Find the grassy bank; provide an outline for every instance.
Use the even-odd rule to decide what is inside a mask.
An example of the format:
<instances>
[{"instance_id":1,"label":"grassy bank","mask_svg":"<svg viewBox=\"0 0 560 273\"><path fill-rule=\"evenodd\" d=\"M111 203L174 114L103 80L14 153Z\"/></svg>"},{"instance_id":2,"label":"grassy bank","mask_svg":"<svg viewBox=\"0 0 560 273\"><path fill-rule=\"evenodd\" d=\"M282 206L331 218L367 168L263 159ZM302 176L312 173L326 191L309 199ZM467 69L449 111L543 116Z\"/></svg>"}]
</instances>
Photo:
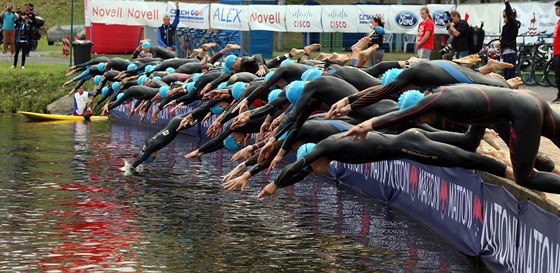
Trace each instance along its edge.
<instances>
[{"instance_id":1,"label":"grassy bank","mask_svg":"<svg viewBox=\"0 0 560 273\"><path fill-rule=\"evenodd\" d=\"M11 65L9 62L0 62L0 93L0 113L12 113L18 111L23 111L44 112L46 105L67 94L70 89L62 89L60 86L69 78L65 74L66 65L29 63L24 71L19 67L16 69L10 69Z\"/></svg>"}]
</instances>

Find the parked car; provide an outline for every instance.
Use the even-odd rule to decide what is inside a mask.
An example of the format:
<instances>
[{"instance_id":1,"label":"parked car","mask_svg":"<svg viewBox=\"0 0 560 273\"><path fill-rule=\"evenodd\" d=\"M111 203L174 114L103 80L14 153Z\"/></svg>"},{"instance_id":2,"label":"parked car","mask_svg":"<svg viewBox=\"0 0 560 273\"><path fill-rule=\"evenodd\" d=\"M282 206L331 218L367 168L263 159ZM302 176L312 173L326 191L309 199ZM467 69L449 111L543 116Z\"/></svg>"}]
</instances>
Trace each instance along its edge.
<instances>
[{"instance_id":1,"label":"parked car","mask_svg":"<svg viewBox=\"0 0 560 273\"><path fill-rule=\"evenodd\" d=\"M54 27L50 28L47 32L47 39L48 45L52 45L56 42L61 42L64 35L70 35L70 25L55 25ZM85 25L74 25L73 27L73 31L74 35L76 35L81 39L85 39L86 35Z\"/></svg>"}]
</instances>

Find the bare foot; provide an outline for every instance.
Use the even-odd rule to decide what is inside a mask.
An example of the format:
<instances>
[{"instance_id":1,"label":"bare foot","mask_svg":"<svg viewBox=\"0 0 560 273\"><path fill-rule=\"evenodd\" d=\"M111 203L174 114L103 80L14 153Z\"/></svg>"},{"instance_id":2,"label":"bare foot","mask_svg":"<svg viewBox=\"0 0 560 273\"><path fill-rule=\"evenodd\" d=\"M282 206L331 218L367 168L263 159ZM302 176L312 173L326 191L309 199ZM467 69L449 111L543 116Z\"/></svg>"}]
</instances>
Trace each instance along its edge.
<instances>
[{"instance_id":1,"label":"bare foot","mask_svg":"<svg viewBox=\"0 0 560 273\"><path fill-rule=\"evenodd\" d=\"M520 86L523 85L523 82L521 78L520 77L515 77L505 81L510 85L512 89L516 89Z\"/></svg>"},{"instance_id":2,"label":"bare foot","mask_svg":"<svg viewBox=\"0 0 560 273\"><path fill-rule=\"evenodd\" d=\"M417 64L417 63L421 61L425 61L425 60L415 57L410 57L408 60L411 65Z\"/></svg>"},{"instance_id":3,"label":"bare foot","mask_svg":"<svg viewBox=\"0 0 560 273\"><path fill-rule=\"evenodd\" d=\"M545 192L543 192L535 190L530 190L532 191L541 197L542 200L546 203L548 203L547 198L547 196Z\"/></svg>"},{"instance_id":4,"label":"bare foot","mask_svg":"<svg viewBox=\"0 0 560 273\"><path fill-rule=\"evenodd\" d=\"M369 59L376 51L379 47L379 45L378 44L374 44L367 49L360 52L359 55L362 59L363 58Z\"/></svg>"},{"instance_id":5,"label":"bare foot","mask_svg":"<svg viewBox=\"0 0 560 273\"><path fill-rule=\"evenodd\" d=\"M300 55L304 54L306 52L302 49L300 49L292 48L289 53L292 57L293 58Z\"/></svg>"},{"instance_id":6,"label":"bare foot","mask_svg":"<svg viewBox=\"0 0 560 273\"><path fill-rule=\"evenodd\" d=\"M363 48L368 45L368 43L372 40L368 37L363 37L357 42L353 45L351 46L351 50L354 51L362 51Z\"/></svg>"},{"instance_id":7,"label":"bare foot","mask_svg":"<svg viewBox=\"0 0 560 273\"><path fill-rule=\"evenodd\" d=\"M316 58L315 56L315 60L325 60L331 57L332 55L333 54L324 53L322 52L318 54Z\"/></svg>"},{"instance_id":8,"label":"bare foot","mask_svg":"<svg viewBox=\"0 0 560 273\"><path fill-rule=\"evenodd\" d=\"M343 65L351 59L351 57L347 54L339 54L335 52L326 60L331 61L329 62L334 63L341 65Z\"/></svg>"},{"instance_id":9,"label":"bare foot","mask_svg":"<svg viewBox=\"0 0 560 273\"><path fill-rule=\"evenodd\" d=\"M207 51L208 49L216 46L216 43L210 42L212 43L209 43L203 44L202 50Z\"/></svg>"},{"instance_id":10,"label":"bare foot","mask_svg":"<svg viewBox=\"0 0 560 273\"><path fill-rule=\"evenodd\" d=\"M189 58L193 58L199 54L202 50L203 49L197 48L199 49L194 49L190 55L189 54Z\"/></svg>"},{"instance_id":11,"label":"bare foot","mask_svg":"<svg viewBox=\"0 0 560 273\"><path fill-rule=\"evenodd\" d=\"M487 65L491 66L494 70L494 71L498 70L509 69L507 68L512 68L514 67L513 64L498 61L493 59L489 59Z\"/></svg>"},{"instance_id":12,"label":"bare foot","mask_svg":"<svg viewBox=\"0 0 560 273\"><path fill-rule=\"evenodd\" d=\"M240 45L234 44L227 44L226 48L230 49L231 50L237 49L241 49Z\"/></svg>"},{"instance_id":13,"label":"bare foot","mask_svg":"<svg viewBox=\"0 0 560 273\"><path fill-rule=\"evenodd\" d=\"M318 50L321 46L319 43L314 43L316 44L312 44L304 47L304 52L308 54L309 54L314 51Z\"/></svg>"}]
</instances>

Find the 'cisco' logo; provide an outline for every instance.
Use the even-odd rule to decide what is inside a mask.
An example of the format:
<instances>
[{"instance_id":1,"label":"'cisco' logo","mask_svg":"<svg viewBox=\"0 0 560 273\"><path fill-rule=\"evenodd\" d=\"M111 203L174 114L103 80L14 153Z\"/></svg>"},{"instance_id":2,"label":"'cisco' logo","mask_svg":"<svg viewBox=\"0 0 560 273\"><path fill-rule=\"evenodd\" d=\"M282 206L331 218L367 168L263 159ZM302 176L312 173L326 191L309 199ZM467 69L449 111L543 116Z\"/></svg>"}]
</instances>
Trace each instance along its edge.
<instances>
[{"instance_id":1,"label":"'cisco' logo","mask_svg":"<svg viewBox=\"0 0 560 273\"><path fill-rule=\"evenodd\" d=\"M417 16L413 13L409 11L402 11L397 14L395 18L395 22L399 25L404 28L412 28L416 26L418 22L418 20Z\"/></svg>"},{"instance_id":2,"label":"'cisco' logo","mask_svg":"<svg viewBox=\"0 0 560 273\"><path fill-rule=\"evenodd\" d=\"M433 21L435 26L441 28L445 28L446 24L445 24L444 20L447 20L448 18L447 14L444 11L438 10L433 13Z\"/></svg>"}]
</instances>

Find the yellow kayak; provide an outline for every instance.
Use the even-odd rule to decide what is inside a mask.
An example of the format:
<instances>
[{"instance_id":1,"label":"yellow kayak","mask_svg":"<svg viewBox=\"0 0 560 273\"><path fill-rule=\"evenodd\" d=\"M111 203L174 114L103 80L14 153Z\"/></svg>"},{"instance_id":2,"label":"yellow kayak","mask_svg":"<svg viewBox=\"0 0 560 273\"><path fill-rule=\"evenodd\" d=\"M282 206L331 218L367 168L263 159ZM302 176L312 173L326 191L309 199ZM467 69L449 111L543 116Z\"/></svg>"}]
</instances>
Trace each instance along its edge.
<instances>
[{"instance_id":1,"label":"yellow kayak","mask_svg":"<svg viewBox=\"0 0 560 273\"><path fill-rule=\"evenodd\" d=\"M85 120L84 116L63 115L47 114L31 112L18 111L17 113L22 115L32 121L54 121L56 120L61 121L59 120L76 121ZM109 116L91 116L88 120L95 121L103 121L108 120Z\"/></svg>"}]
</instances>

